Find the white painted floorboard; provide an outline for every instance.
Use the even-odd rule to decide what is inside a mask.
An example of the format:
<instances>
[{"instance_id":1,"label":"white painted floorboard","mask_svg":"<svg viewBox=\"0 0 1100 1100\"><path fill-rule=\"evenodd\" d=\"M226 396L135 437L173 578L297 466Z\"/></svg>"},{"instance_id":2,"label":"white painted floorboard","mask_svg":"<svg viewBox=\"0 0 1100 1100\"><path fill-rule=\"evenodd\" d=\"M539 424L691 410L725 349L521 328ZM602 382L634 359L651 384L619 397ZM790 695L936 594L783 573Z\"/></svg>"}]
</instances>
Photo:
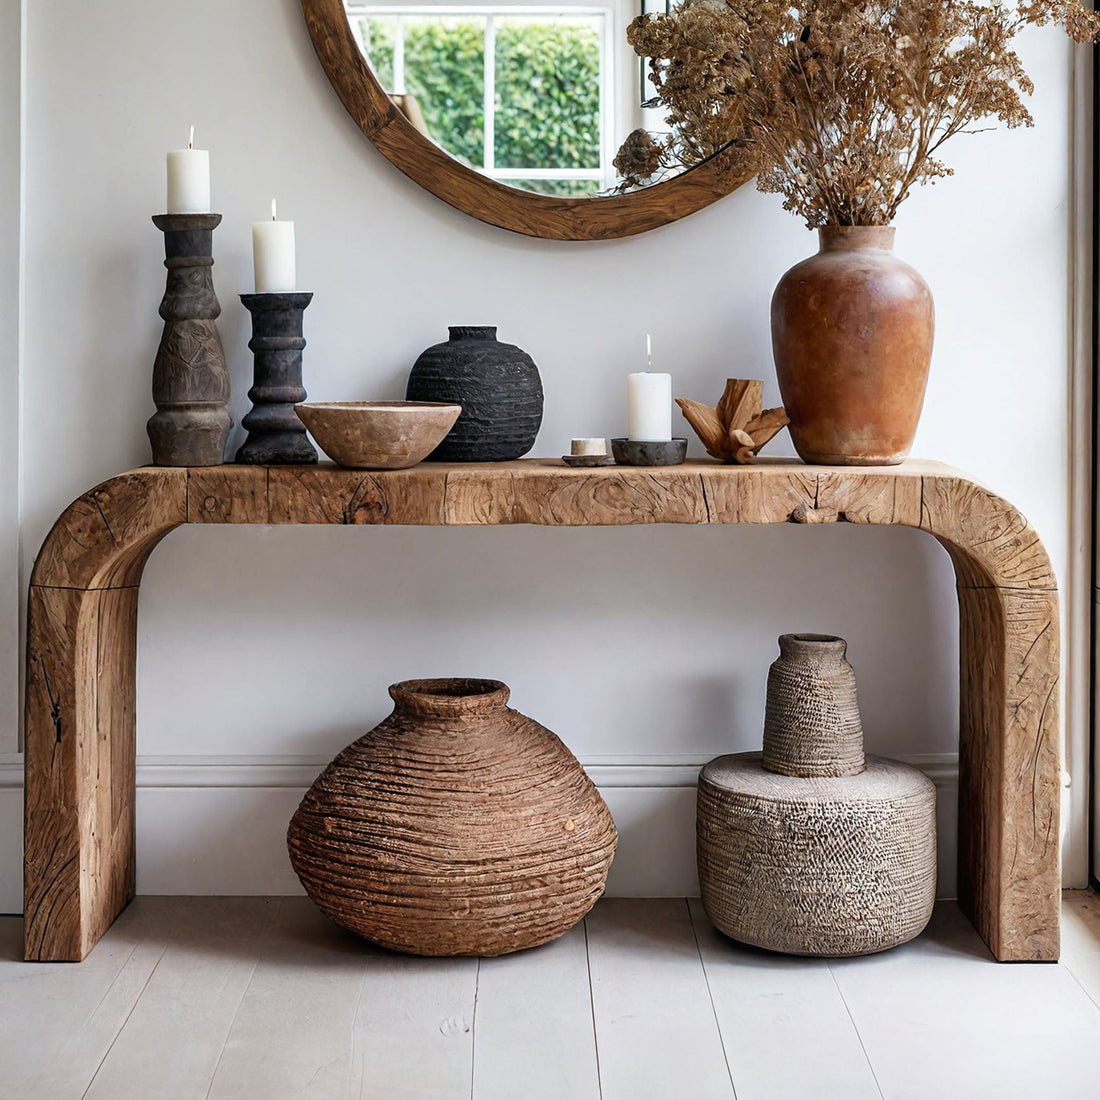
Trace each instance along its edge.
<instances>
[{"instance_id":1,"label":"white painted floorboard","mask_svg":"<svg viewBox=\"0 0 1100 1100\"><path fill-rule=\"evenodd\" d=\"M1100 897L1088 890L1065 891L1063 896L1062 927L1063 960L1074 977L1096 1005L1100 1008Z\"/></svg>"},{"instance_id":2,"label":"white painted floorboard","mask_svg":"<svg viewBox=\"0 0 1100 1100\"><path fill-rule=\"evenodd\" d=\"M306 1100L326 1100L357 1095L358 1071L353 1058L353 1028L365 980L368 959L353 938L331 924L306 899L284 898L272 929L262 944L255 969L218 1056L209 1095L210 1100ZM181 1091L178 1100L208 1095Z\"/></svg>"},{"instance_id":3,"label":"white painted floorboard","mask_svg":"<svg viewBox=\"0 0 1100 1100\"><path fill-rule=\"evenodd\" d=\"M778 955L735 943L712 928L698 899L690 899L690 908L709 987L739 1100L879 1100L881 1095L858 1035L826 961Z\"/></svg>"},{"instance_id":4,"label":"white painted floorboard","mask_svg":"<svg viewBox=\"0 0 1100 1100\"><path fill-rule=\"evenodd\" d=\"M477 993L479 960L471 958L415 958L366 947L369 954L353 1037L359 1083L351 1095L362 1100L447 1100L470 1097L474 1051L475 1004Z\"/></svg>"},{"instance_id":5,"label":"white painted floorboard","mask_svg":"<svg viewBox=\"0 0 1100 1100\"><path fill-rule=\"evenodd\" d=\"M883 1094L891 1100L1063 1100L1100 1097L1100 1013L1064 964L997 964L955 905L939 905L927 930L919 940L878 956L830 962Z\"/></svg>"},{"instance_id":6,"label":"white painted floorboard","mask_svg":"<svg viewBox=\"0 0 1100 1100\"><path fill-rule=\"evenodd\" d=\"M829 961L779 957L734 944L709 927L698 901L605 899L571 934L542 949L498 959L414 959L372 947L328 923L306 899L138 898L83 964L29 964L21 961L21 919L0 918L0 1100L472 1100L843 1100L1096 1100L1100 1093L1100 899L1084 891L1064 895L1063 963L997 965L953 903L940 903L928 931L911 945L869 958Z\"/></svg>"},{"instance_id":7,"label":"white painted floorboard","mask_svg":"<svg viewBox=\"0 0 1100 1100\"><path fill-rule=\"evenodd\" d=\"M587 917L593 1005L603 1100L636 1100L640 1097L689 1097L694 1100L732 1097L733 1088L687 905L686 899L606 899Z\"/></svg>"},{"instance_id":8,"label":"white painted floorboard","mask_svg":"<svg viewBox=\"0 0 1100 1100\"><path fill-rule=\"evenodd\" d=\"M22 962L22 919L10 916L0 920L0 1096L7 1100L82 1097L108 1050L118 1037L163 954L167 942L153 937L146 939L144 907L135 906L123 914L87 960L79 965Z\"/></svg>"},{"instance_id":9,"label":"white painted floorboard","mask_svg":"<svg viewBox=\"0 0 1100 1100\"><path fill-rule=\"evenodd\" d=\"M218 1058L255 969L258 951L279 908L279 899L253 899L202 897L182 900L157 898L141 908L154 944L164 948L126 1022L97 1071L85 1096L90 1100L171 1100L180 1095L204 1096L210 1086ZM186 1042L164 1041L172 1035L186 1036Z\"/></svg>"},{"instance_id":10,"label":"white painted floorboard","mask_svg":"<svg viewBox=\"0 0 1100 1100\"><path fill-rule=\"evenodd\" d=\"M555 942L528 952L480 961L474 1046L473 1096L481 1100L556 1100L599 1100L600 1096L585 927L583 923Z\"/></svg>"}]
</instances>

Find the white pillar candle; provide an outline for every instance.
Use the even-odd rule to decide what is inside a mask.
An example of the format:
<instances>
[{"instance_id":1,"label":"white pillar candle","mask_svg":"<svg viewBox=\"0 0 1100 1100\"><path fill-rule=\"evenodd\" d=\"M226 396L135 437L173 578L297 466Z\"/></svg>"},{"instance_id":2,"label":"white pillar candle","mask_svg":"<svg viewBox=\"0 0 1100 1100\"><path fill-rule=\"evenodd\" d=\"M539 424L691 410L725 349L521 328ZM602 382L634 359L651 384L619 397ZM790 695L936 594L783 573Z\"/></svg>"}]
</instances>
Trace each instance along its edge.
<instances>
[{"instance_id":1,"label":"white pillar candle","mask_svg":"<svg viewBox=\"0 0 1100 1100\"><path fill-rule=\"evenodd\" d=\"M187 149L167 152L167 214L211 213L209 151L193 149L194 129L192 125Z\"/></svg>"},{"instance_id":2,"label":"white pillar candle","mask_svg":"<svg viewBox=\"0 0 1100 1100\"><path fill-rule=\"evenodd\" d=\"M276 203L272 200L272 220L252 223L255 287L255 293L280 293L295 292L296 286L295 239L293 221L276 221Z\"/></svg>"},{"instance_id":3,"label":"white pillar candle","mask_svg":"<svg viewBox=\"0 0 1100 1100\"><path fill-rule=\"evenodd\" d=\"M579 438L571 440L571 456L607 456L606 438Z\"/></svg>"},{"instance_id":4,"label":"white pillar candle","mask_svg":"<svg viewBox=\"0 0 1100 1100\"><path fill-rule=\"evenodd\" d=\"M669 441L672 437L672 402L671 375L666 373L639 372L628 375L628 439L638 441Z\"/></svg>"}]
</instances>

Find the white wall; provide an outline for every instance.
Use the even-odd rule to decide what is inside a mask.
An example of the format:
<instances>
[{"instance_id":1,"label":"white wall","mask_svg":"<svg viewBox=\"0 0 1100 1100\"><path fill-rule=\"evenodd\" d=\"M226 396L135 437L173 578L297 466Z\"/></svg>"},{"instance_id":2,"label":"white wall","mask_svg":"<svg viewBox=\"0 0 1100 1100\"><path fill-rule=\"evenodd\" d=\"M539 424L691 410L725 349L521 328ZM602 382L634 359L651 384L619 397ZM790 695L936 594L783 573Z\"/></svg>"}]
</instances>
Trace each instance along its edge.
<instances>
[{"instance_id":1,"label":"white wall","mask_svg":"<svg viewBox=\"0 0 1100 1100\"><path fill-rule=\"evenodd\" d=\"M416 188L377 154L343 111L314 57L296 0L194 0L185 6L121 0L106 6L27 0L23 506L27 560L64 504L96 481L149 460L144 428L163 281L161 238L148 219L163 208L163 154L196 125L198 143L212 150L214 205L226 218L215 236L215 276L239 422L251 373L246 315L235 295L250 288L249 225L277 195L282 215L297 221L300 285L317 295L306 316L306 384L313 398L398 397L414 356L453 323L494 323L541 364L548 404L535 454L560 455L571 436L620 434L624 426L624 375L638 364L644 331L653 331L656 362L674 373L677 394L714 399L727 375L763 376L775 402L767 301L780 274L814 247L804 227L749 187L683 222L632 240L593 244L537 242L479 224ZM695 759L759 744L764 674L782 630L834 630L850 639L871 751L923 756L957 749L957 623L950 566L937 544L912 531L788 527L762 530L181 529L157 551L146 570L140 631L139 754L186 764L223 756L269 764L273 757L326 758L385 713L388 682L414 675L494 675L512 684L514 704L552 727L584 758L607 766ZM1038 528L1061 576L1067 568L1068 243L1070 51L1057 31L1029 35L1023 54L1037 85L1034 130L958 139L949 150L959 177L914 195L899 217L898 252L925 274L936 296L939 330L927 406L914 453L968 468L1023 508ZM224 889L226 877L248 889L249 843L234 856L230 838L255 835L251 790L211 799L199 791L167 815L142 796L139 888ZM646 868L647 889L680 888L689 815L671 838L652 826L671 805L656 786L622 831L621 863ZM188 834L219 836L197 870ZM282 838L265 826L255 843L276 854Z\"/></svg>"},{"instance_id":2,"label":"white wall","mask_svg":"<svg viewBox=\"0 0 1100 1100\"><path fill-rule=\"evenodd\" d=\"M21 105L21 13L19 0L0 0L0 390L5 398L0 403L0 912L20 909L22 893L21 854L22 825L21 771L12 752L17 746L19 701L20 630L19 475L19 388Z\"/></svg>"},{"instance_id":3,"label":"white wall","mask_svg":"<svg viewBox=\"0 0 1100 1100\"><path fill-rule=\"evenodd\" d=\"M0 755L16 747L19 706L19 624L20 588L19 565L19 376L21 119L21 31L20 6L17 0L0 0L0 151L0 261L0 384L5 398L0 403L0 523Z\"/></svg>"}]
</instances>

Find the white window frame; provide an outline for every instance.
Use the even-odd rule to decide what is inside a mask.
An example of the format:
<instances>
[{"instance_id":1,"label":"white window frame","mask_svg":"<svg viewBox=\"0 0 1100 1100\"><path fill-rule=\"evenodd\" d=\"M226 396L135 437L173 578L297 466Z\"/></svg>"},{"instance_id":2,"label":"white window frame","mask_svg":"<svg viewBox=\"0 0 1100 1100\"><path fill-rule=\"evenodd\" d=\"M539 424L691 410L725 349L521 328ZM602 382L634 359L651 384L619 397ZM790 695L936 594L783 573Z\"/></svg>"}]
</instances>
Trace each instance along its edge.
<instances>
[{"instance_id":1,"label":"white window frame","mask_svg":"<svg viewBox=\"0 0 1100 1100\"><path fill-rule=\"evenodd\" d=\"M486 19L485 30L483 166L470 166L489 178L505 183L521 180L557 180L598 181L600 191L615 186L616 176L612 162L617 150L615 142L617 108L614 76L620 61L615 45L620 19L616 17L616 0L600 0L596 3L562 4L529 3L522 0L506 4L471 4L456 0L451 3L419 3L410 0L406 3L345 3L349 19L368 18L372 16L395 16L399 22L394 51L394 94L405 94L404 67L404 16L440 15L480 17ZM501 17L540 17L593 17L599 19L600 54L599 166L591 168L502 168L495 165L495 46L496 20Z\"/></svg>"}]
</instances>

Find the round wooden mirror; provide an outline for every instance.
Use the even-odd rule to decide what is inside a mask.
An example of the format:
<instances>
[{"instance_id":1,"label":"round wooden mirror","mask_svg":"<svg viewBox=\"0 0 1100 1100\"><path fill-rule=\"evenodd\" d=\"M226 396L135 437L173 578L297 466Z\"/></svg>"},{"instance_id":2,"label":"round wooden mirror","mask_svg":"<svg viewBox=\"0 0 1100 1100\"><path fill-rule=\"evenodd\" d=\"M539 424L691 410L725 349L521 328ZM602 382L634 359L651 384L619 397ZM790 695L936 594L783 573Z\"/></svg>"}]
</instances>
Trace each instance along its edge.
<instances>
[{"instance_id":1,"label":"round wooden mirror","mask_svg":"<svg viewBox=\"0 0 1100 1100\"><path fill-rule=\"evenodd\" d=\"M653 104L644 100L645 78L637 59L625 60L625 25L639 0L585 0L548 7L537 0L502 0L498 3L422 2L415 0L301 0L306 21L317 55L347 111L375 146L405 174L449 204L485 222L531 236L564 240L608 239L640 233L693 213L746 182L706 161L642 189L617 194L608 184L616 140L609 118L629 118ZM500 70L517 86L515 58L530 60L552 49L569 51L567 61L592 74L593 89L586 92L594 116L571 144L573 168L534 167L513 149L505 149L502 169L491 162L502 143L494 133L526 138L535 114L544 119L551 96L543 75L534 74L535 87L521 87L515 98L526 104L494 128L494 113L503 115ZM463 125L474 133L439 140L425 120L421 102L406 83L406 73L421 57L421 99L430 76L437 83L458 48L463 45L474 76L471 84L482 101L466 113ZM542 58L557 74L567 55L559 53ZM559 127L547 142L557 150L566 146ZM560 98L562 86L581 87L580 78L554 82ZM608 79L609 69L626 75L618 85ZM445 50L438 59L424 55L424 48ZM590 161L574 150L588 141ZM633 115L618 109L625 100ZM437 109L430 124L439 128Z\"/></svg>"}]
</instances>

